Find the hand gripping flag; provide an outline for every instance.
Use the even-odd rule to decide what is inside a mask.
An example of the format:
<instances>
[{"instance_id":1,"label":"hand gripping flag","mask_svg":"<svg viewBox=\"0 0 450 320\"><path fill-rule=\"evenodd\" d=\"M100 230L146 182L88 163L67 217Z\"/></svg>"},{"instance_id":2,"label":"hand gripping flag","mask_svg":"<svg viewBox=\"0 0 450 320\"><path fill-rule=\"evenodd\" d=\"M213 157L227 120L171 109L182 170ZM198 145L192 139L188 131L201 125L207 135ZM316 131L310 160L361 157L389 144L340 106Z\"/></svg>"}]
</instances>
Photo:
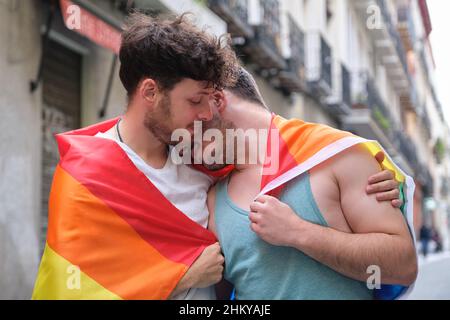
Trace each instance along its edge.
<instances>
[{"instance_id":1,"label":"hand gripping flag","mask_svg":"<svg viewBox=\"0 0 450 320\"><path fill-rule=\"evenodd\" d=\"M265 194L276 194L284 184L333 156L357 144L363 144L372 155L376 155L379 151L383 151L386 156L382 166L394 172L395 178L399 183L404 204L401 209L409 228L412 238L415 245L415 237L413 223L413 197L415 185L413 179L405 174L392 160L378 142L364 139L347 132L338 130L324 125L309 123L297 119L287 120L274 114L268 138L266 157L261 184L261 190L259 196ZM384 299L405 298L411 290L412 286L408 288L390 285L382 285L381 289L375 291L375 298Z\"/></svg>"},{"instance_id":2,"label":"hand gripping flag","mask_svg":"<svg viewBox=\"0 0 450 320\"><path fill-rule=\"evenodd\" d=\"M111 140L95 137L98 132L105 132L116 124L119 119L114 119L86 128L56 135L61 159L55 172L49 200L49 214L47 240L33 294L33 299L166 299L194 261L206 247L217 241L213 234L188 218L166 199L142 172L138 170L118 144Z\"/></svg>"}]
</instances>

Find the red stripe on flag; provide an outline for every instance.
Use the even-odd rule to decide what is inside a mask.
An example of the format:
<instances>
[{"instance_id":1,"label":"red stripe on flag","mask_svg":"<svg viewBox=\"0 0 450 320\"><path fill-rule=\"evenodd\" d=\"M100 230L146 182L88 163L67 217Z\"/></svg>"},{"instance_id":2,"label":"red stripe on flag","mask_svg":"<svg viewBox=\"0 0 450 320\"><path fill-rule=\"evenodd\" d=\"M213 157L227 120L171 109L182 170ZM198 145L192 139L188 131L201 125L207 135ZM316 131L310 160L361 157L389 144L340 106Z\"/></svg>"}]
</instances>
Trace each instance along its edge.
<instances>
[{"instance_id":1,"label":"red stripe on flag","mask_svg":"<svg viewBox=\"0 0 450 320\"><path fill-rule=\"evenodd\" d=\"M273 120L269 132L267 141L266 154L266 158L264 163L263 174L261 180L261 184L260 191L270 182L299 164L296 161L289 151L289 147L281 136L279 130L275 124ZM272 165L267 160L274 157L278 157L279 166L278 171L274 174L267 174L266 169ZM271 143L273 134L278 135L278 141L277 145L279 150L273 150L274 148Z\"/></svg>"},{"instance_id":2,"label":"red stripe on flag","mask_svg":"<svg viewBox=\"0 0 450 320\"><path fill-rule=\"evenodd\" d=\"M213 234L190 219L169 202L141 171L137 169L119 145L113 141L97 137L78 135L80 133L91 133L95 131L95 126L85 129L57 136L58 144L64 146L65 152L60 165L93 194L103 201L134 228L139 235L154 247L164 256L174 261L190 265L196 258L195 254L199 247L205 247L217 241ZM99 127L106 127L112 123L108 121L108 125L102 124Z\"/></svg>"}]
</instances>

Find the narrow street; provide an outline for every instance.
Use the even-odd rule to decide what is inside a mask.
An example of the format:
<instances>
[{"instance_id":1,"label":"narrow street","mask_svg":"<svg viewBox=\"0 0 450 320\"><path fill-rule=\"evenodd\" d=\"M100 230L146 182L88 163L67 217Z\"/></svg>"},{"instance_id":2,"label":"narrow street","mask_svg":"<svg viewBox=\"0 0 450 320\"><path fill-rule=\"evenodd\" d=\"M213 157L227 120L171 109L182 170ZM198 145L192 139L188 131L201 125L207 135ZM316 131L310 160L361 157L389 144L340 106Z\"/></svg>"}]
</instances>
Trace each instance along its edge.
<instances>
[{"instance_id":1,"label":"narrow street","mask_svg":"<svg viewBox=\"0 0 450 320\"><path fill-rule=\"evenodd\" d=\"M408 300L426 299L424 300L435 300L450 299L450 252L428 256L425 260L422 256L419 261L420 265L418 278L415 287Z\"/></svg>"}]
</instances>

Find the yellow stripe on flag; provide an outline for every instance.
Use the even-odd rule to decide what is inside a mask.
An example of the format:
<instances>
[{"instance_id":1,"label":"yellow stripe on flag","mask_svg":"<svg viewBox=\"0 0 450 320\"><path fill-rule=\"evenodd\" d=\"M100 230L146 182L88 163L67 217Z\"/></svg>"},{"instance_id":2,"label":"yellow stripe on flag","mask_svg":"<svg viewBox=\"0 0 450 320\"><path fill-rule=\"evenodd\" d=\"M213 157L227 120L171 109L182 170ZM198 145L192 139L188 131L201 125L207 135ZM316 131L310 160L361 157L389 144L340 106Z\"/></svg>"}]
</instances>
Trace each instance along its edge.
<instances>
[{"instance_id":1,"label":"yellow stripe on flag","mask_svg":"<svg viewBox=\"0 0 450 320\"><path fill-rule=\"evenodd\" d=\"M35 286L32 298L34 300L117 300L122 298L109 291L81 271L78 267L73 265L68 261L59 255L46 244L44 253Z\"/></svg>"},{"instance_id":2,"label":"yellow stripe on flag","mask_svg":"<svg viewBox=\"0 0 450 320\"><path fill-rule=\"evenodd\" d=\"M395 172L395 179L399 182L405 182L405 177L394 165L389 159L386 153L385 154L385 158L382 164L382 168L390 170L394 172ZM368 142L364 143L364 144L368 149L373 156L375 156L379 151L383 151L377 143L373 141L374 142Z\"/></svg>"}]
</instances>

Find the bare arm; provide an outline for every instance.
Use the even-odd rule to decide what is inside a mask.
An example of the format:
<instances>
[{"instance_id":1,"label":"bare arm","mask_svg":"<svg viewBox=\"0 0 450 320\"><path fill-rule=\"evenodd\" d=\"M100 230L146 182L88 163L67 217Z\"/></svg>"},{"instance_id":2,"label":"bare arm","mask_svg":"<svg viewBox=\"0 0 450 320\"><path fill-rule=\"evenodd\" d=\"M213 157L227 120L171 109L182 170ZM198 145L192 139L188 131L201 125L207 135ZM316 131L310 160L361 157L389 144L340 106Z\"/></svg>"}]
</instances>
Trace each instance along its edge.
<instances>
[{"instance_id":1,"label":"bare arm","mask_svg":"<svg viewBox=\"0 0 450 320\"><path fill-rule=\"evenodd\" d=\"M381 282L385 284L394 284L409 285L415 280L417 273L417 264L413 246L410 240L408 241L398 234L374 233L362 234L346 233L306 222L304 226L297 229L299 232L303 233L303 237L299 237L292 242L292 246L302 251L306 254L335 270L349 277L362 281L366 281L370 274L367 273L367 268L372 265L379 266L381 273Z\"/></svg>"},{"instance_id":2,"label":"bare arm","mask_svg":"<svg viewBox=\"0 0 450 320\"><path fill-rule=\"evenodd\" d=\"M265 240L276 245L282 245L294 247L331 268L349 277L365 282L368 278L367 267L375 264L381 268L381 283L409 285L415 280L417 273L417 262L414 246L405 221L400 211L392 207L389 202L378 202L375 195L368 195L365 191L368 178L380 170L378 165L374 158L360 147L355 147L335 157L332 163L335 176L340 189L340 197L341 207L347 221L354 233L347 233L310 223L301 219L286 205L271 197L265 196L252 205L251 217L253 230Z\"/></svg>"}]
</instances>

